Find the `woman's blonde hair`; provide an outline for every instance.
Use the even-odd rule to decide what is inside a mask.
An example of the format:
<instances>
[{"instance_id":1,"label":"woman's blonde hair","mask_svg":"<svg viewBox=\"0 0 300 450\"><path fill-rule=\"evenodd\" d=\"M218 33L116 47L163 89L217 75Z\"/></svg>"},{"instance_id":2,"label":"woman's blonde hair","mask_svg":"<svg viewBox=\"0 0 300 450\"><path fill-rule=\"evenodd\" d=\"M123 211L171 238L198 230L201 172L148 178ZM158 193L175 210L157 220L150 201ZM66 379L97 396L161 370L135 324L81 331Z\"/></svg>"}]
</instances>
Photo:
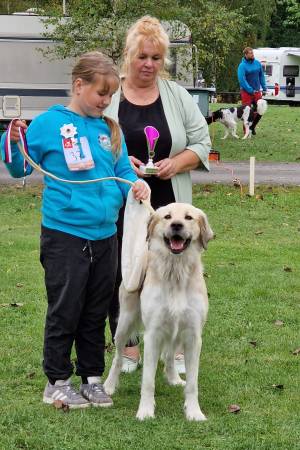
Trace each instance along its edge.
<instances>
[{"instance_id":1,"label":"woman's blonde hair","mask_svg":"<svg viewBox=\"0 0 300 450\"><path fill-rule=\"evenodd\" d=\"M120 81L118 70L114 63L109 57L98 51L93 51L85 53L81 56L73 68L72 73L72 85L79 78L80 78L87 83L94 83L98 74L102 79L104 91L109 91L113 81L117 81L118 85ZM121 134L119 126L113 119L103 116L104 119L110 129L112 150L117 157L121 152Z\"/></svg>"},{"instance_id":2,"label":"woman's blonde hair","mask_svg":"<svg viewBox=\"0 0 300 450\"><path fill-rule=\"evenodd\" d=\"M166 67L169 63L167 56L170 42L168 35L157 18L149 16L143 16L130 27L127 33L123 55L123 63L121 72L125 77L128 73L130 64L137 55L146 40L150 41L158 51L162 53L163 57L163 64L162 69L158 72L161 77L168 78L168 73Z\"/></svg>"}]
</instances>

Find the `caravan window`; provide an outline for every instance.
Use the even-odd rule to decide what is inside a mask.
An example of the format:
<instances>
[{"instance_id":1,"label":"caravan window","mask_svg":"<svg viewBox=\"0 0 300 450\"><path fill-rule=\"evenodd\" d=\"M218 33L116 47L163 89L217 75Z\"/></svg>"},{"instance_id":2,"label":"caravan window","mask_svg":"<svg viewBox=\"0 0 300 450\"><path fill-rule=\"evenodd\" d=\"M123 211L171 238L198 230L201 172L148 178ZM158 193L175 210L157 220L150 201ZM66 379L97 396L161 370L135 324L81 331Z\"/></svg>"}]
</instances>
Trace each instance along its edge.
<instances>
[{"instance_id":1,"label":"caravan window","mask_svg":"<svg viewBox=\"0 0 300 450\"><path fill-rule=\"evenodd\" d=\"M295 65L287 65L283 67L283 76L288 77L298 77L299 75L299 66Z\"/></svg>"},{"instance_id":2,"label":"caravan window","mask_svg":"<svg viewBox=\"0 0 300 450\"><path fill-rule=\"evenodd\" d=\"M272 76L273 68L273 66L271 65L263 65L262 68L263 66L264 73L268 76Z\"/></svg>"}]
</instances>

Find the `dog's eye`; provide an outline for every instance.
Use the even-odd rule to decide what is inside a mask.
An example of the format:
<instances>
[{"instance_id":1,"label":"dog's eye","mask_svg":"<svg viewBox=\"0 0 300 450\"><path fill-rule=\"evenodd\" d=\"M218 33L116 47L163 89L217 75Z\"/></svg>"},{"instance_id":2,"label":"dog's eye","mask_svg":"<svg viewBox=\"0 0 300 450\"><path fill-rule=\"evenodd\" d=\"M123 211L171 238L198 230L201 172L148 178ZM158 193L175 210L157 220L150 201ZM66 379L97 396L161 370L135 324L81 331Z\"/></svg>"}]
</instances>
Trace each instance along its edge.
<instances>
[{"instance_id":1,"label":"dog's eye","mask_svg":"<svg viewBox=\"0 0 300 450\"><path fill-rule=\"evenodd\" d=\"M164 218L168 220L171 219L171 215L169 214L167 214Z\"/></svg>"},{"instance_id":2,"label":"dog's eye","mask_svg":"<svg viewBox=\"0 0 300 450\"><path fill-rule=\"evenodd\" d=\"M187 220L193 220L193 217L189 215L186 215L185 218Z\"/></svg>"}]
</instances>

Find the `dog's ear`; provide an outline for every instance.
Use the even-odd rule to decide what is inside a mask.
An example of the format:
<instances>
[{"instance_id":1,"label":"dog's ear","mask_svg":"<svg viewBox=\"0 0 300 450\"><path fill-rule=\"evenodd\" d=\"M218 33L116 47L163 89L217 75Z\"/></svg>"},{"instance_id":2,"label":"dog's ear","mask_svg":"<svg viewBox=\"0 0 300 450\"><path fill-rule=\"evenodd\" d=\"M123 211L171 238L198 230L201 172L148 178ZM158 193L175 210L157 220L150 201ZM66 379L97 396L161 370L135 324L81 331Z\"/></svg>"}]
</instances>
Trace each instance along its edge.
<instances>
[{"instance_id":1,"label":"dog's ear","mask_svg":"<svg viewBox=\"0 0 300 450\"><path fill-rule=\"evenodd\" d=\"M198 221L200 233L199 234L199 239L201 247L206 250L207 248L208 242L215 237L215 236L210 226L206 215L202 211L199 215Z\"/></svg>"},{"instance_id":2,"label":"dog's ear","mask_svg":"<svg viewBox=\"0 0 300 450\"><path fill-rule=\"evenodd\" d=\"M156 225L159 221L159 216L155 213L150 216L150 217L147 228L147 235L146 240L149 241L153 233L153 231Z\"/></svg>"}]
</instances>

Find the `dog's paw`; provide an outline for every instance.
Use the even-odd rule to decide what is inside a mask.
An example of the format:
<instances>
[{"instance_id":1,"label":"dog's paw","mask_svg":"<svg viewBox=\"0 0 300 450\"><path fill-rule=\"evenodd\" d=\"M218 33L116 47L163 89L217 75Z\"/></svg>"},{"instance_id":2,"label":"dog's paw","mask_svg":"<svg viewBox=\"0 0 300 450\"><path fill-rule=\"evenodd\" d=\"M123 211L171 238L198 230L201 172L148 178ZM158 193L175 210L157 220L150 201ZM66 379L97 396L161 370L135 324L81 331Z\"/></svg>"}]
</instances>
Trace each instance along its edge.
<instances>
[{"instance_id":1,"label":"dog's paw","mask_svg":"<svg viewBox=\"0 0 300 450\"><path fill-rule=\"evenodd\" d=\"M172 379L168 378L168 384L172 386L184 386L186 385L186 381L184 380L179 376L177 377Z\"/></svg>"},{"instance_id":2,"label":"dog's paw","mask_svg":"<svg viewBox=\"0 0 300 450\"><path fill-rule=\"evenodd\" d=\"M139 406L139 408L137 412L136 417L138 420L142 421L146 419L154 418L155 417L154 412L154 406Z\"/></svg>"},{"instance_id":3,"label":"dog's paw","mask_svg":"<svg viewBox=\"0 0 300 450\"><path fill-rule=\"evenodd\" d=\"M185 412L186 418L187 420L192 421L206 421L207 419L205 415L202 412L200 408L186 408Z\"/></svg>"},{"instance_id":4,"label":"dog's paw","mask_svg":"<svg viewBox=\"0 0 300 450\"><path fill-rule=\"evenodd\" d=\"M104 390L106 394L110 396L114 394L116 389L116 386L106 381L103 385Z\"/></svg>"}]
</instances>

